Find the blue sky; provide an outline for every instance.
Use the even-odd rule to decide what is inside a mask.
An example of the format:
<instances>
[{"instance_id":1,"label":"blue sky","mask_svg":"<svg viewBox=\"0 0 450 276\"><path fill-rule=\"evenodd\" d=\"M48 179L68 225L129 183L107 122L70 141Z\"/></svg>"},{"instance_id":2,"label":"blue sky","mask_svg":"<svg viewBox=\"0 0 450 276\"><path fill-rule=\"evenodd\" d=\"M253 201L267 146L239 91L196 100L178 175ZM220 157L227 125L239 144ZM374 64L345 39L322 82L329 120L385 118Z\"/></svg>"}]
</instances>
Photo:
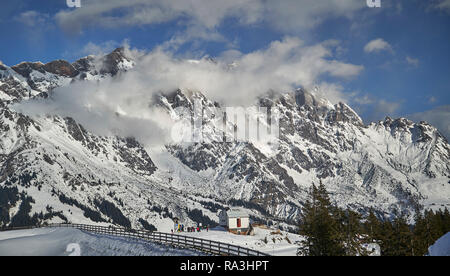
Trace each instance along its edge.
<instances>
[{"instance_id":1,"label":"blue sky","mask_svg":"<svg viewBox=\"0 0 450 276\"><path fill-rule=\"evenodd\" d=\"M46 62L60 58L73 61L94 51L108 51L126 42L133 48L149 51L164 44L173 55L194 58L223 56L224 52L236 51L243 55L268 49L273 41L282 41L288 37L298 39L306 46L329 43L332 56L324 58L360 67L358 74L350 73L344 77L321 73L311 81L337 86L347 102L358 111L366 122L383 119L387 115L395 117L407 116L415 120L427 120L436 125L449 137L450 129L450 0L421 1L417 0L381 0L381 8L368 8L365 0L285 0L281 1L251 0L210 1L184 0L133 0L129 1L109 0L81 0L81 8L68 8L65 0L33 1L3 1L0 13L0 60L7 65L14 65L22 61L39 61Z\"/></svg>"}]
</instances>

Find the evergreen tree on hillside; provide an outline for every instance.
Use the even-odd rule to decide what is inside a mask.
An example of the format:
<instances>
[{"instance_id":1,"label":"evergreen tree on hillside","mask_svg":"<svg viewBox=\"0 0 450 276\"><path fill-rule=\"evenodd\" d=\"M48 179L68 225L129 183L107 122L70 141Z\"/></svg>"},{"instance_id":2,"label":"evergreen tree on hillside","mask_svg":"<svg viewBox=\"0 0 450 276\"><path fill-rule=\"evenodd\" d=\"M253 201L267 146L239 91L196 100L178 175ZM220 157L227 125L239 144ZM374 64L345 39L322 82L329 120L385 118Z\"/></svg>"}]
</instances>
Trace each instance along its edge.
<instances>
[{"instance_id":1,"label":"evergreen tree on hillside","mask_svg":"<svg viewBox=\"0 0 450 276\"><path fill-rule=\"evenodd\" d=\"M319 188L313 185L308 195L308 199L304 206L299 229L299 233L305 237L305 240L301 242L301 245L298 251L298 255L317 256L336 256L345 255L344 238L340 230L338 222L333 213L335 209L332 205L324 185L320 182Z\"/></svg>"},{"instance_id":2,"label":"evergreen tree on hillside","mask_svg":"<svg viewBox=\"0 0 450 276\"><path fill-rule=\"evenodd\" d=\"M446 234L446 233L450 231L449 223L449 213L447 208L446 207L444 211L443 212L440 208L435 214L436 218L435 219L435 226L438 227L438 231L441 237L442 236Z\"/></svg>"},{"instance_id":3,"label":"evergreen tree on hillside","mask_svg":"<svg viewBox=\"0 0 450 276\"><path fill-rule=\"evenodd\" d=\"M409 256L413 255L413 232L411 226L408 224L407 219L404 215L398 215L396 214L393 220L385 220L377 222L372 222L372 228L374 224L378 229L371 233L371 238L377 241L380 246L381 250L381 255L386 256ZM377 227L382 226L380 228Z\"/></svg>"},{"instance_id":4,"label":"evergreen tree on hillside","mask_svg":"<svg viewBox=\"0 0 450 276\"><path fill-rule=\"evenodd\" d=\"M365 248L364 244L375 243L379 244L382 256L422 256L427 254L429 246L433 245L438 239L450 231L450 213L448 209L435 211L431 210L422 211L418 205L414 218L415 224L409 224L409 218L404 214L393 213L393 218L389 219L378 217L371 209L363 224L361 215L348 208L344 210L332 204L324 185L320 183L318 187L314 184L309 191L307 200L303 207L298 233L306 238L301 242L298 255L318 256L365 255L369 253Z\"/></svg>"},{"instance_id":5,"label":"evergreen tree on hillside","mask_svg":"<svg viewBox=\"0 0 450 276\"><path fill-rule=\"evenodd\" d=\"M446 233L450 231L450 213L448 209L446 207L443 213L444 219L443 218L444 233Z\"/></svg>"},{"instance_id":6,"label":"evergreen tree on hillside","mask_svg":"<svg viewBox=\"0 0 450 276\"><path fill-rule=\"evenodd\" d=\"M413 255L417 256L421 256L425 255L428 251L429 243L431 242L430 239L427 224L425 219L422 213L422 210L416 210L415 219L415 226L413 232L413 246L412 244L413 250Z\"/></svg>"},{"instance_id":7,"label":"evergreen tree on hillside","mask_svg":"<svg viewBox=\"0 0 450 276\"><path fill-rule=\"evenodd\" d=\"M431 245L444 234L442 230L441 232L441 226L440 222L436 217L436 213L432 210L426 210L424 213L424 217L426 228L427 233L426 238L427 244Z\"/></svg>"},{"instance_id":8,"label":"evergreen tree on hillside","mask_svg":"<svg viewBox=\"0 0 450 276\"><path fill-rule=\"evenodd\" d=\"M385 220L381 222L381 231L379 234L378 238L381 251L381 255L386 256L394 256L395 254L395 244L394 246L395 241L394 228L392 222L388 220Z\"/></svg>"},{"instance_id":9,"label":"evergreen tree on hillside","mask_svg":"<svg viewBox=\"0 0 450 276\"><path fill-rule=\"evenodd\" d=\"M348 208L345 210L337 209L336 212L338 215L340 230L339 230L343 238L345 246L346 256L362 256L370 254L363 245L365 240L363 234L363 226L361 222L362 217L359 213L352 211Z\"/></svg>"},{"instance_id":10,"label":"evergreen tree on hillside","mask_svg":"<svg viewBox=\"0 0 450 276\"><path fill-rule=\"evenodd\" d=\"M364 226L364 231L368 236L367 242L372 243L377 243L382 240L382 233L383 223L375 214L373 210L374 209L370 209L369 213L363 226Z\"/></svg>"},{"instance_id":11,"label":"evergreen tree on hillside","mask_svg":"<svg viewBox=\"0 0 450 276\"><path fill-rule=\"evenodd\" d=\"M407 218L403 215L399 215L394 219L393 223L393 227L394 233L392 242L393 242L394 251L393 252L395 256L413 256L412 244L413 246L413 233L411 227L408 223Z\"/></svg>"}]
</instances>

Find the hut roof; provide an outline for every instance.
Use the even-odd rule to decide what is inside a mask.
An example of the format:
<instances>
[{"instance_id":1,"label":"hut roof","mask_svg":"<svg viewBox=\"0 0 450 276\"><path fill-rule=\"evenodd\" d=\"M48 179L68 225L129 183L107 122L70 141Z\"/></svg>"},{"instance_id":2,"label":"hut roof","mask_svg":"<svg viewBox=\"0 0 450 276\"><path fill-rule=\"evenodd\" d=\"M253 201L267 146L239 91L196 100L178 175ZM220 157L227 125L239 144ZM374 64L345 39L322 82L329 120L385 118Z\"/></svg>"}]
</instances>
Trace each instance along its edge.
<instances>
[{"instance_id":1,"label":"hut roof","mask_svg":"<svg viewBox=\"0 0 450 276\"><path fill-rule=\"evenodd\" d=\"M227 216L230 218L236 218L249 217L248 213L242 209L238 208L233 208L228 211L227 212Z\"/></svg>"}]
</instances>

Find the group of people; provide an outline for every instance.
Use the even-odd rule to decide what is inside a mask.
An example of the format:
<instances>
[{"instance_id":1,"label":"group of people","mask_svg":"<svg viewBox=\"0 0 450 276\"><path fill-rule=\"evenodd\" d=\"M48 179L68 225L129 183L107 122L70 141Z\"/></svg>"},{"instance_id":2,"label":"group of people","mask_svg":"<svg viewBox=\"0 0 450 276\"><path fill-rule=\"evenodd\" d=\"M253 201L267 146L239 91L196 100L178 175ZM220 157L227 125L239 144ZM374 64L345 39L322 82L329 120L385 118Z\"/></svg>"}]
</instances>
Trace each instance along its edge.
<instances>
[{"instance_id":1,"label":"group of people","mask_svg":"<svg viewBox=\"0 0 450 276\"><path fill-rule=\"evenodd\" d=\"M198 227L189 227L187 228L187 232L201 232L202 229L207 231L208 233L209 228L207 227L202 227L196 226Z\"/></svg>"},{"instance_id":2,"label":"group of people","mask_svg":"<svg viewBox=\"0 0 450 276\"><path fill-rule=\"evenodd\" d=\"M186 227L182 224L176 224L174 228L173 230L172 228L172 233L173 233L175 229L175 232L200 232L203 230L209 231L209 227L208 226Z\"/></svg>"}]
</instances>

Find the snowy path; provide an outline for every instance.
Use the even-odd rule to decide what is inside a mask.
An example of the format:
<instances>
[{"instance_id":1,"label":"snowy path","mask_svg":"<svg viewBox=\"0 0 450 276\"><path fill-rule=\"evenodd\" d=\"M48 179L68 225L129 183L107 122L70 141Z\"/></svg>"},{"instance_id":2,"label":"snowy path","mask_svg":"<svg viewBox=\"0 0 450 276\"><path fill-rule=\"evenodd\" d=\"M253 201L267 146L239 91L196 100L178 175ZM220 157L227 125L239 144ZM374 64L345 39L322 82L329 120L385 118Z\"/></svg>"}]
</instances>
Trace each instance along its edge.
<instances>
[{"instance_id":1,"label":"snowy path","mask_svg":"<svg viewBox=\"0 0 450 276\"><path fill-rule=\"evenodd\" d=\"M176 249L169 247L136 240L132 240L120 237L116 237L86 233L76 229L68 228L55 229L53 228L43 228L37 229L23 230L0 232L0 256L67 256L72 253L66 251L68 244L79 244L81 256L134 256L138 255L149 256L192 256L201 255L200 253L190 250Z\"/></svg>"}]
</instances>

